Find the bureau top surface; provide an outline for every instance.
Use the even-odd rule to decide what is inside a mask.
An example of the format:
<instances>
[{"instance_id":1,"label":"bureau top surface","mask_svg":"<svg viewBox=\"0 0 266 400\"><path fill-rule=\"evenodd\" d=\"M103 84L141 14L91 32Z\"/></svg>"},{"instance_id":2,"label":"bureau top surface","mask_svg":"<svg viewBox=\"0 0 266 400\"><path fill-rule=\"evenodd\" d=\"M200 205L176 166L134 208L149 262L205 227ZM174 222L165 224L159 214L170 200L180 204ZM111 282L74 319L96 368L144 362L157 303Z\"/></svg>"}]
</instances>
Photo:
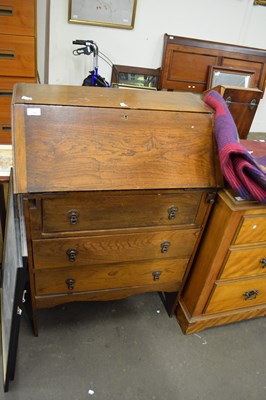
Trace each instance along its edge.
<instances>
[{"instance_id":1,"label":"bureau top surface","mask_svg":"<svg viewBox=\"0 0 266 400\"><path fill-rule=\"evenodd\" d=\"M136 89L132 90L116 88L98 88L79 86L52 85L28 84L18 83L15 87L13 93L13 104L40 105L48 105L90 107L112 108L125 109L133 109L171 111L181 111L203 113L210 113L212 112L197 95L190 93L184 93L161 91L155 91Z\"/></svg>"}]
</instances>

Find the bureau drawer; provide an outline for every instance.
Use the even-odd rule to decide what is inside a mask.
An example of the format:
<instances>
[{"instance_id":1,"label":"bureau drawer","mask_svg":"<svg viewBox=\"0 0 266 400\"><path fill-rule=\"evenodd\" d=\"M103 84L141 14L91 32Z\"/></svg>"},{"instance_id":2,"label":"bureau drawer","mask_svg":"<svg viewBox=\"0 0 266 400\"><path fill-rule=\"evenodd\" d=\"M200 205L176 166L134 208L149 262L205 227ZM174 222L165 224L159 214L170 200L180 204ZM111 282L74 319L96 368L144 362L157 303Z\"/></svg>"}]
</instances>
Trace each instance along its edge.
<instances>
[{"instance_id":1,"label":"bureau drawer","mask_svg":"<svg viewBox=\"0 0 266 400\"><path fill-rule=\"evenodd\" d=\"M35 35L35 28L34 24L35 18L35 0L5 0L4 3L1 0L0 9L0 33L11 35Z\"/></svg>"},{"instance_id":2,"label":"bureau drawer","mask_svg":"<svg viewBox=\"0 0 266 400\"><path fill-rule=\"evenodd\" d=\"M154 285L154 291L156 291L156 285L160 284L160 291L162 284L176 284L176 290L178 290L184 274L187 264L186 260L153 260L149 261L110 265L57 269L51 270L41 270L35 271L36 295L43 295L59 294L85 291L100 290L150 285Z\"/></svg>"},{"instance_id":3,"label":"bureau drawer","mask_svg":"<svg viewBox=\"0 0 266 400\"><path fill-rule=\"evenodd\" d=\"M18 36L0 35L0 75L9 76L18 76L35 77L35 59L32 55L34 54L35 48L35 41L33 37L22 36Z\"/></svg>"},{"instance_id":4,"label":"bureau drawer","mask_svg":"<svg viewBox=\"0 0 266 400\"><path fill-rule=\"evenodd\" d=\"M233 279L246 277L251 276L256 276L266 274L266 247L261 247L252 248L236 249L231 249L222 273L219 279Z\"/></svg>"},{"instance_id":5,"label":"bureau drawer","mask_svg":"<svg viewBox=\"0 0 266 400\"><path fill-rule=\"evenodd\" d=\"M230 283L222 284L224 283L216 283L211 299L207 307L206 314L226 311L255 306L266 303L266 276L261 278L251 279L235 281Z\"/></svg>"},{"instance_id":6,"label":"bureau drawer","mask_svg":"<svg viewBox=\"0 0 266 400\"><path fill-rule=\"evenodd\" d=\"M182 191L178 192L135 193L130 192L102 193L86 193L70 194L66 196L59 196L52 198L43 199L40 213L42 209L42 228L44 233L50 233L66 231L113 229L166 225L183 225L200 226L204 214L199 216L198 221L196 218L198 214L200 203L205 192L201 191Z\"/></svg>"},{"instance_id":7,"label":"bureau drawer","mask_svg":"<svg viewBox=\"0 0 266 400\"><path fill-rule=\"evenodd\" d=\"M240 222L239 229L234 240L232 244L239 245L250 243L257 243L266 241L266 214L262 215L247 215L242 217Z\"/></svg>"},{"instance_id":8,"label":"bureau drawer","mask_svg":"<svg viewBox=\"0 0 266 400\"><path fill-rule=\"evenodd\" d=\"M170 231L115 235L58 239L33 240L32 244L33 246L34 268L52 268L59 267L104 264L140 260L146 260L172 258L183 258L188 259L192 253L198 234L198 230L180 230L176 231Z\"/></svg>"}]
</instances>

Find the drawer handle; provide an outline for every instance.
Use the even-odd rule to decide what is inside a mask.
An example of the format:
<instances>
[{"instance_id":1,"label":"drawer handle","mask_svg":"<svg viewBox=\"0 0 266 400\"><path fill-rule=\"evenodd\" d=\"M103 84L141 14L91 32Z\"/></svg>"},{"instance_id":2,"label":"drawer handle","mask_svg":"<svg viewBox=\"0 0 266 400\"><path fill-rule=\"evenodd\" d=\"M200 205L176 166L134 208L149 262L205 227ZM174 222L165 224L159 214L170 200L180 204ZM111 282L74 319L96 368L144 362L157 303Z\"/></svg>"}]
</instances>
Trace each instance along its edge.
<instances>
[{"instance_id":1,"label":"drawer handle","mask_svg":"<svg viewBox=\"0 0 266 400\"><path fill-rule=\"evenodd\" d=\"M68 249L66 253L68 257L68 260L71 262L75 262L76 260L76 259L78 252L76 249Z\"/></svg>"},{"instance_id":2,"label":"drawer handle","mask_svg":"<svg viewBox=\"0 0 266 400\"><path fill-rule=\"evenodd\" d=\"M6 50L2 49L0 51L0 59L6 59L11 60L15 59L15 51L10 50Z\"/></svg>"},{"instance_id":3,"label":"drawer handle","mask_svg":"<svg viewBox=\"0 0 266 400\"><path fill-rule=\"evenodd\" d=\"M170 246L170 242L166 241L166 242L161 243L161 252L164 253L168 252L168 250Z\"/></svg>"},{"instance_id":4,"label":"drawer handle","mask_svg":"<svg viewBox=\"0 0 266 400\"><path fill-rule=\"evenodd\" d=\"M5 90L1 90L0 93L0 97L11 97L12 95L12 91Z\"/></svg>"},{"instance_id":5,"label":"drawer handle","mask_svg":"<svg viewBox=\"0 0 266 400\"><path fill-rule=\"evenodd\" d=\"M261 259L260 262L260 263L264 264L262 266L262 268L266 268L266 257L265 257Z\"/></svg>"},{"instance_id":6,"label":"drawer handle","mask_svg":"<svg viewBox=\"0 0 266 400\"><path fill-rule=\"evenodd\" d=\"M256 298L259 293L259 291L257 290L250 290L252 291L248 291L243 294L244 295L244 299L247 300L252 300L256 299Z\"/></svg>"},{"instance_id":7,"label":"drawer handle","mask_svg":"<svg viewBox=\"0 0 266 400\"><path fill-rule=\"evenodd\" d=\"M156 271L152 272L153 279L154 281L158 281L160 277L161 273L161 271Z\"/></svg>"},{"instance_id":8,"label":"drawer handle","mask_svg":"<svg viewBox=\"0 0 266 400\"><path fill-rule=\"evenodd\" d=\"M71 226L72 225L76 225L78 222L79 212L76 210L72 210L68 211L68 217L70 221Z\"/></svg>"},{"instance_id":9,"label":"drawer handle","mask_svg":"<svg viewBox=\"0 0 266 400\"><path fill-rule=\"evenodd\" d=\"M74 280L76 279L70 278L66 280L65 283L66 283L69 290L74 290L74 286L76 281Z\"/></svg>"},{"instance_id":10,"label":"drawer handle","mask_svg":"<svg viewBox=\"0 0 266 400\"><path fill-rule=\"evenodd\" d=\"M171 220L175 219L177 211L177 207L175 206L171 206L168 210L168 219Z\"/></svg>"},{"instance_id":11,"label":"drawer handle","mask_svg":"<svg viewBox=\"0 0 266 400\"><path fill-rule=\"evenodd\" d=\"M251 111L257 107L257 103L256 99L253 99L249 104L249 108Z\"/></svg>"},{"instance_id":12,"label":"drawer handle","mask_svg":"<svg viewBox=\"0 0 266 400\"><path fill-rule=\"evenodd\" d=\"M9 125L1 125L1 130L5 132L10 131L11 131L11 126Z\"/></svg>"},{"instance_id":13,"label":"drawer handle","mask_svg":"<svg viewBox=\"0 0 266 400\"><path fill-rule=\"evenodd\" d=\"M13 8L14 7L10 6L1 5L0 8L0 15L3 16L12 16L13 14Z\"/></svg>"}]
</instances>

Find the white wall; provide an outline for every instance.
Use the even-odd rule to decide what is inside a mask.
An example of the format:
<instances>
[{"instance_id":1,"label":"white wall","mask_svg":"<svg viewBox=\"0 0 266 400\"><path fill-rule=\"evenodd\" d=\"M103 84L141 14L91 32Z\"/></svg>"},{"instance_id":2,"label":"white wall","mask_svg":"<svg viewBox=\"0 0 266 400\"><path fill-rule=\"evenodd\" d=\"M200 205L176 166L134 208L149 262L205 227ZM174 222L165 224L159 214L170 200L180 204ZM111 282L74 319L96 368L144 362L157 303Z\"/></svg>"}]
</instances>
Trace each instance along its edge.
<instances>
[{"instance_id":1,"label":"white wall","mask_svg":"<svg viewBox=\"0 0 266 400\"><path fill-rule=\"evenodd\" d=\"M92 65L92 57L82 56L76 57L71 54L76 47L71 42L76 39L91 39L97 43L100 51L110 58L114 64L128 65L151 68L157 68L161 66L164 33L180 36L189 37L254 47L265 48L266 40L266 7L253 5L253 0L160 0L138 0L136 15L135 28L131 30L68 23L68 0L38 0L38 17L39 25L46 16L44 4L48 1L50 5L49 54L49 76L45 79L43 74L40 81L54 84L81 85ZM266 132L266 94L259 106L251 131ZM111 77L111 68L100 59L99 64L99 73L109 81ZM45 55L39 54L39 64L43 66L44 60L40 59ZM38 31L40 43L44 41L42 33ZM44 57L47 61L48 54Z\"/></svg>"}]
</instances>

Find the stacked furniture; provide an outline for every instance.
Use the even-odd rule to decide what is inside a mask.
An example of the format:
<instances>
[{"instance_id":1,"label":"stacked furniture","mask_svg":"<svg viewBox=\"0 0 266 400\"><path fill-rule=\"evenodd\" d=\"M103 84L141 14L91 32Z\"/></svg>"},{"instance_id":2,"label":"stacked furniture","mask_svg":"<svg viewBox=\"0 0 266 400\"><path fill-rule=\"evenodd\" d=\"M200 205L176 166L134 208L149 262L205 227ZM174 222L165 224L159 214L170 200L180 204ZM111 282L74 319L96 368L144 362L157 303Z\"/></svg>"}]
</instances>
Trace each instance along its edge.
<instances>
[{"instance_id":1,"label":"stacked furniture","mask_svg":"<svg viewBox=\"0 0 266 400\"><path fill-rule=\"evenodd\" d=\"M207 90L209 71L210 66L218 66L255 71L254 87L248 90L238 89L233 91L230 99L232 114L235 120L241 138L245 139L247 136L260 100L265 90L266 78L266 50L229 44L182 37L165 34L164 41L162 65L158 89L185 91L196 93L201 93Z\"/></svg>"},{"instance_id":2,"label":"stacked furniture","mask_svg":"<svg viewBox=\"0 0 266 400\"><path fill-rule=\"evenodd\" d=\"M36 82L36 18L35 14L36 10L36 4L35 0L6 0L1 2L0 7L0 57L1 61L0 66L0 144L11 144L11 102L13 87L16 82Z\"/></svg>"},{"instance_id":3,"label":"stacked furniture","mask_svg":"<svg viewBox=\"0 0 266 400\"><path fill-rule=\"evenodd\" d=\"M182 293L176 313L177 318L184 333L195 333L206 328L266 315L266 206L253 201L245 201L236 197L229 191L220 191L201 244Z\"/></svg>"},{"instance_id":4,"label":"stacked furniture","mask_svg":"<svg viewBox=\"0 0 266 400\"><path fill-rule=\"evenodd\" d=\"M218 188L223 185L213 134L213 113L202 101L191 94L131 90L48 85L18 84L15 90L13 103L14 123L14 193L22 199L27 235L29 273L35 335L38 333L37 309L73 301L117 299L142 292L161 291L170 313L175 309L178 293L183 285L202 234Z\"/></svg>"}]
</instances>

